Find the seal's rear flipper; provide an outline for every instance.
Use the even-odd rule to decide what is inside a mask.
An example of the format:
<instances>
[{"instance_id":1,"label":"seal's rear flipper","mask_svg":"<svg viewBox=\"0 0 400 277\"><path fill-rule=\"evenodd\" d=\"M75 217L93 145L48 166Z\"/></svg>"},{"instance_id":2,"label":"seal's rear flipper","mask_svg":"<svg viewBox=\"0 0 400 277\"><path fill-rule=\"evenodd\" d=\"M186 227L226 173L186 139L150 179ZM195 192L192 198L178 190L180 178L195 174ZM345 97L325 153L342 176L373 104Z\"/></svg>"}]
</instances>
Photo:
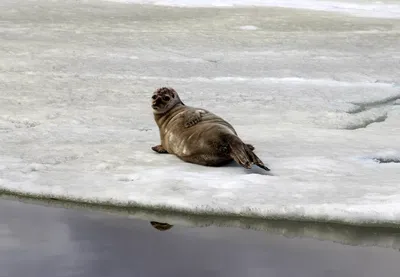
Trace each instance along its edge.
<instances>
[{"instance_id":1,"label":"seal's rear flipper","mask_svg":"<svg viewBox=\"0 0 400 277\"><path fill-rule=\"evenodd\" d=\"M244 167L250 169L252 164L256 165L261 168L267 171L271 170L263 164L263 163L252 150L255 149L244 143L236 136L232 135L229 139L230 152L230 156L239 164Z\"/></svg>"},{"instance_id":2,"label":"seal's rear flipper","mask_svg":"<svg viewBox=\"0 0 400 277\"><path fill-rule=\"evenodd\" d=\"M252 151L256 148L254 146L250 144L246 144L248 148Z\"/></svg>"}]
</instances>

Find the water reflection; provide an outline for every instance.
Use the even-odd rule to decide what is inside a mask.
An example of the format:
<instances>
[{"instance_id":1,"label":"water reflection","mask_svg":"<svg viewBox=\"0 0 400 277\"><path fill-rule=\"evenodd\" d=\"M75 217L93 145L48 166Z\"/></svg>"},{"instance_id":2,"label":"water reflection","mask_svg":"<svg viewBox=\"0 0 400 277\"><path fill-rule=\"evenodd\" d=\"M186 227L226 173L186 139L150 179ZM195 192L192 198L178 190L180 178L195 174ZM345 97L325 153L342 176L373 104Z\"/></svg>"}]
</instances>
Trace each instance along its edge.
<instances>
[{"instance_id":1,"label":"water reflection","mask_svg":"<svg viewBox=\"0 0 400 277\"><path fill-rule=\"evenodd\" d=\"M393 246L398 246L400 241L398 232L369 232L355 228L338 228L327 225L309 225L284 222L253 222L234 219L218 219L171 215L138 211L131 214L112 211L88 211L88 207L82 208L74 207L69 209L21 203L14 201L4 201L0 199L0 269L0 276L16 277L28 275L34 277L44 276L71 277L86 276L90 277L121 276L227 276L231 277L252 276L328 276L334 270L336 276L398 276L400 266L398 262L399 254L391 249L364 247L345 247L339 244L300 239L288 239L284 236L325 238L342 242L367 243ZM262 230L261 232L245 231L240 229ZM240 228L218 228L227 226ZM313 265L304 267L304 263Z\"/></svg>"},{"instance_id":2,"label":"water reflection","mask_svg":"<svg viewBox=\"0 0 400 277\"><path fill-rule=\"evenodd\" d=\"M270 234L275 234L290 238L310 238L335 242L346 245L361 246L375 246L395 249L400 251L400 229L388 228L372 228L334 224L310 223L299 222L277 221L238 219L208 218L194 218L192 217L185 219L181 217L166 215L163 220L169 219L169 223L152 220L150 223L152 227L160 231L166 231L171 229L175 224L189 228L194 228L221 227L247 229L257 231L263 231ZM144 219L143 215L135 215L132 217ZM148 217L155 217L150 214L147 214ZM158 214L157 218L162 218Z\"/></svg>"},{"instance_id":3,"label":"water reflection","mask_svg":"<svg viewBox=\"0 0 400 277\"><path fill-rule=\"evenodd\" d=\"M151 226L160 231L166 231L172 228L174 226L167 223L165 223L154 221L150 221Z\"/></svg>"},{"instance_id":4,"label":"water reflection","mask_svg":"<svg viewBox=\"0 0 400 277\"><path fill-rule=\"evenodd\" d=\"M185 215L160 211L149 211L137 209L126 209L106 208L97 206L81 205L68 203L64 203L59 201L45 200L40 201L36 200L18 199L21 201L43 205L57 206L62 207L71 207L77 209L103 211L129 218L136 219L141 219L149 222L152 227L160 231L167 231L177 227L194 228L221 227L236 228L260 231L270 234L275 234L291 238L310 238L335 242L346 245L363 246L375 246L400 250L400 228L388 228L364 227L336 224L288 221L225 217L220 217L193 215Z\"/></svg>"}]
</instances>

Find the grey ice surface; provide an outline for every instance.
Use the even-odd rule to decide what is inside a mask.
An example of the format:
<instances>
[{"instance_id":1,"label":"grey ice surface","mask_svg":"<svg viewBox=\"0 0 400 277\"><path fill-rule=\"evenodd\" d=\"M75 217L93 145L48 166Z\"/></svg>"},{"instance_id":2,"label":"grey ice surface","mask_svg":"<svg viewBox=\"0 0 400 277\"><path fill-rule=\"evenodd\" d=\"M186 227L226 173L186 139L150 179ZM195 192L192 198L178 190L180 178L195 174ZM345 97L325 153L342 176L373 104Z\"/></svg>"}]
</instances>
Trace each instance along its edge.
<instances>
[{"instance_id":1,"label":"grey ice surface","mask_svg":"<svg viewBox=\"0 0 400 277\"><path fill-rule=\"evenodd\" d=\"M188 228L174 225L170 230L162 232L152 228L148 221L141 220L94 211L86 211L36 205L0 199L0 277L62 277L84 276L89 277L162 276L166 277L187 276L199 277L208 276L247 277L265 276L300 277L344 276L353 277L397 277L400 270L400 254L397 250L374 247L343 246L337 243L307 239L289 238L264 232L227 228L210 227L204 228Z\"/></svg>"}]
</instances>

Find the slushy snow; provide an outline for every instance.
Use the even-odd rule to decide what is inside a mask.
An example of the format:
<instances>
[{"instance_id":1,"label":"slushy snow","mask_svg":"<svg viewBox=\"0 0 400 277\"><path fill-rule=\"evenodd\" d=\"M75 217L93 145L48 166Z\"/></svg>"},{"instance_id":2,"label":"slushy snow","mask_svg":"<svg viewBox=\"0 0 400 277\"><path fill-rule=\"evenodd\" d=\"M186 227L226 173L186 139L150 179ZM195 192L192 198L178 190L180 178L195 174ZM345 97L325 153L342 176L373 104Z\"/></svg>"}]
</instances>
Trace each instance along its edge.
<instances>
[{"instance_id":1,"label":"slushy snow","mask_svg":"<svg viewBox=\"0 0 400 277\"><path fill-rule=\"evenodd\" d=\"M93 1L40 1L33 2L17 1L2 2L0 29L2 33L0 42L0 189L16 193L126 206L137 206L197 213L300 220L332 221L353 224L400 224L400 218L400 74L400 24L399 20L332 16L317 12L306 11L295 14L285 10L275 12L248 10L238 11L208 9L183 13L180 9L158 9L118 3ZM176 89L186 104L207 109L223 117L234 126L243 140L254 145L256 153L272 171L268 174L256 168L248 170L233 164L218 169L185 163L171 155L161 155L151 151L151 146L159 144L159 136L150 105L152 92L160 86L170 86ZM256 30L240 30L241 26L257 26Z\"/></svg>"}]
</instances>

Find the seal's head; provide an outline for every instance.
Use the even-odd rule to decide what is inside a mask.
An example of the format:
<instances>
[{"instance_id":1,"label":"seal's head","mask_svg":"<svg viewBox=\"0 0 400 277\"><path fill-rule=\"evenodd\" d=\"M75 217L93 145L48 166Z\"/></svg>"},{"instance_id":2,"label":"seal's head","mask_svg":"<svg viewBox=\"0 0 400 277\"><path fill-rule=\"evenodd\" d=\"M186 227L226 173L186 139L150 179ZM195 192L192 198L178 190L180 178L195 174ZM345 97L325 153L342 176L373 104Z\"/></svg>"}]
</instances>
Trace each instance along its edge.
<instances>
[{"instance_id":1,"label":"seal's head","mask_svg":"<svg viewBox=\"0 0 400 277\"><path fill-rule=\"evenodd\" d=\"M161 87L154 92L152 96L152 104L153 112L159 114L165 113L167 112L178 104L183 104L179 97L177 93L174 89L165 87Z\"/></svg>"}]
</instances>

